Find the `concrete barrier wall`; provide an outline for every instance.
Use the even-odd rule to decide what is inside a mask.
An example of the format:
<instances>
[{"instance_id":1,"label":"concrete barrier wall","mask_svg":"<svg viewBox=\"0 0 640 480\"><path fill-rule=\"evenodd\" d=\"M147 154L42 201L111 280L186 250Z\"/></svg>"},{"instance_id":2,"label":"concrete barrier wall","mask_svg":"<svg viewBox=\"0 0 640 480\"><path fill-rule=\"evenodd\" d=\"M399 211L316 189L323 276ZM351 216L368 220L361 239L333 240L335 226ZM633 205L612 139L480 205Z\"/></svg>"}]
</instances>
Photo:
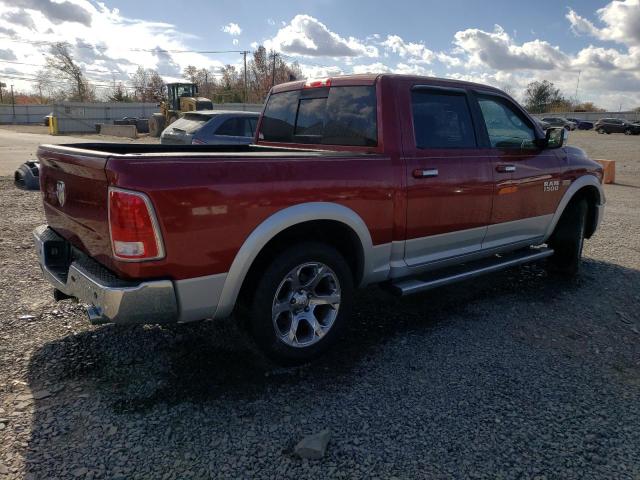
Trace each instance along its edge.
<instances>
[{"instance_id":1,"label":"concrete barrier wall","mask_svg":"<svg viewBox=\"0 0 640 480\"><path fill-rule=\"evenodd\" d=\"M103 124L99 124L99 133L103 135L108 135L120 137L133 138L137 138L137 130L135 125L123 125Z\"/></svg>"},{"instance_id":2,"label":"concrete barrier wall","mask_svg":"<svg viewBox=\"0 0 640 480\"><path fill-rule=\"evenodd\" d=\"M53 111L53 105L43 104L45 105L15 105L15 106L3 104L0 107L0 124L43 124L43 118Z\"/></svg>"}]
</instances>

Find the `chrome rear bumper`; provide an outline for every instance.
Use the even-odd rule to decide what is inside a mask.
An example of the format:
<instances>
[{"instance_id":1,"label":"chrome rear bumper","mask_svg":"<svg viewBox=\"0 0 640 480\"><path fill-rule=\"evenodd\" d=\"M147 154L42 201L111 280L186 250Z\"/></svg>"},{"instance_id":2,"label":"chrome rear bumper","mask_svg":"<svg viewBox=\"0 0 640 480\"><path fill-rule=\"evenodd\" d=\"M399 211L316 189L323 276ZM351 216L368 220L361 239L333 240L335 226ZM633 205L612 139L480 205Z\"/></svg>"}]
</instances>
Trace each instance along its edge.
<instances>
[{"instance_id":1,"label":"chrome rear bumper","mask_svg":"<svg viewBox=\"0 0 640 480\"><path fill-rule=\"evenodd\" d=\"M77 251L63 238L46 225L42 225L34 230L33 234L40 265L45 278L58 290L88 305L87 313L91 322L96 324L105 323L138 324L175 322L178 318L178 307L173 282L169 280L161 280L134 282L119 279L104 267L85 255Z\"/></svg>"}]
</instances>

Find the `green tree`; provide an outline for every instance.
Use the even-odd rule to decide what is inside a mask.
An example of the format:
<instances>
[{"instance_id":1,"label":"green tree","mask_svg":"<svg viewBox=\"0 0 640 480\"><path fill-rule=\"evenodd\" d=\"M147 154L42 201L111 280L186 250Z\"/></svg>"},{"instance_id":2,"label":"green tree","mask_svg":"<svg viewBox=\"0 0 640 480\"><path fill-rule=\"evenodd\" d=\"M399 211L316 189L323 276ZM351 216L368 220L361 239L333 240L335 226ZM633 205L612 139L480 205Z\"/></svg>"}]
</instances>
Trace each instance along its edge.
<instances>
[{"instance_id":1,"label":"green tree","mask_svg":"<svg viewBox=\"0 0 640 480\"><path fill-rule=\"evenodd\" d=\"M562 108L570 107L570 105L559 90L553 83L546 80L541 81L535 81L528 84L525 91L524 98L525 108L531 113L543 113L548 112Z\"/></svg>"}]
</instances>

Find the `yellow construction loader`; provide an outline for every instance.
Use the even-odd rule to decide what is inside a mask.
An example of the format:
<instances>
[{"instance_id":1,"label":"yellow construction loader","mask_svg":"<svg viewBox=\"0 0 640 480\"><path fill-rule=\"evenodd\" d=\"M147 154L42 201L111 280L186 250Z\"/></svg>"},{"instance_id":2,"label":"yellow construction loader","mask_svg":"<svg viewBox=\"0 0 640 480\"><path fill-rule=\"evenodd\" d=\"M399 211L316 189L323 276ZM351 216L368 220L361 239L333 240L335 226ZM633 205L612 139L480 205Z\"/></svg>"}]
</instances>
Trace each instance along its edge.
<instances>
[{"instance_id":1,"label":"yellow construction loader","mask_svg":"<svg viewBox=\"0 0 640 480\"><path fill-rule=\"evenodd\" d=\"M160 105L160 113L153 114L149 121L149 131L151 136L155 137L159 137L165 128L179 118L185 112L201 110L211 110L213 107L211 100L203 97L197 97L198 90L196 84L190 83L172 83L166 85L167 89L167 97Z\"/></svg>"}]
</instances>

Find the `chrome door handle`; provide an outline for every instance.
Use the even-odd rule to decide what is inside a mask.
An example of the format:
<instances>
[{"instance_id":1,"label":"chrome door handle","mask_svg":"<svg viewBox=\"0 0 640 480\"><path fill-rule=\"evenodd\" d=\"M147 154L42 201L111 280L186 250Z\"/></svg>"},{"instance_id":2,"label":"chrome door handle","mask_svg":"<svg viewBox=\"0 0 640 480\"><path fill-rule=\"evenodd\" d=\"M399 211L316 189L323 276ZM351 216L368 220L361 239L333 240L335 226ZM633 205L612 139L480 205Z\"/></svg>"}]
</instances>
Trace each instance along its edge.
<instances>
[{"instance_id":1,"label":"chrome door handle","mask_svg":"<svg viewBox=\"0 0 640 480\"><path fill-rule=\"evenodd\" d=\"M415 169L413 172L413 177L416 178L422 178L437 177L438 175L438 169Z\"/></svg>"},{"instance_id":2,"label":"chrome door handle","mask_svg":"<svg viewBox=\"0 0 640 480\"><path fill-rule=\"evenodd\" d=\"M497 171L503 173L511 173L516 171L516 166L511 164L504 164L502 165L498 165L496 168Z\"/></svg>"}]
</instances>

